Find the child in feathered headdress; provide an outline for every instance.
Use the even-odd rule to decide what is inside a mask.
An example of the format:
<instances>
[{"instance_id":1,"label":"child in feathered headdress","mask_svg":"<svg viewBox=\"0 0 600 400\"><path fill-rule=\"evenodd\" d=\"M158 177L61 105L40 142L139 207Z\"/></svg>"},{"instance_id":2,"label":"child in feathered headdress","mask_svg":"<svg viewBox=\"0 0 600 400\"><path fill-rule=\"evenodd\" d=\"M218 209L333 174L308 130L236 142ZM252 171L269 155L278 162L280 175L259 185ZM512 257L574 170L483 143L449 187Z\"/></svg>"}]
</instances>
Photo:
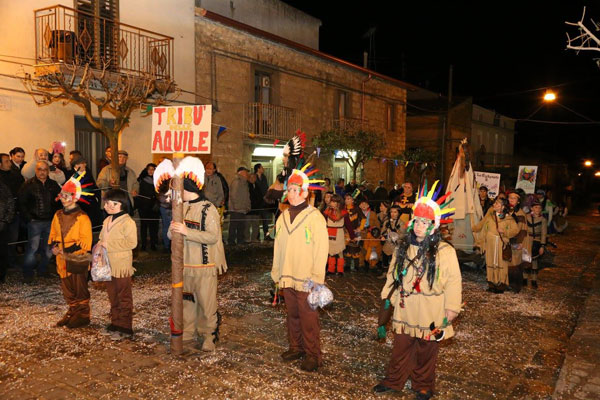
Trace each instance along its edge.
<instances>
[{"instance_id":1,"label":"child in feathered headdress","mask_svg":"<svg viewBox=\"0 0 600 400\"><path fill-rule=\"evenodd\" d=\"M440 224L450 222L448 216L455 210L447 208L446 199L449 193L436 200L440 190L436 191L437 181L428 193L425 182L413 207L413 217L409 223L406 237L397 247L388 270L387 279L381 294L384 310L393 306L392 326L394 334L392 354L386 376L373 390L377 394L402 390L408 377L411 377L412 389L417 392L417 399L428 399L434 394L435 372L440 341L454 335L452 322L461 310L462 298L461 274L455 250L451 245L442 241L439 232ZM381 339L386 337L385 325L387 321L379 320L378 334Z\"/></svg>"}]
</instances>

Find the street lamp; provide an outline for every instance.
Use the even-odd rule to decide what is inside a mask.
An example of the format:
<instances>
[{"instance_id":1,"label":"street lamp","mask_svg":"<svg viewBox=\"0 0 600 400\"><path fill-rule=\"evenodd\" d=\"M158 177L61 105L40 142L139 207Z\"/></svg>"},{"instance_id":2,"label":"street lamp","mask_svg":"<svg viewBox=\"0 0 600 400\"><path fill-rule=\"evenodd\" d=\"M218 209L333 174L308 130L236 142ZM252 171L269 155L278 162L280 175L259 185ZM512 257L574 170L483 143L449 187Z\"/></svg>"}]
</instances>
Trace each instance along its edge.
<instances>
[{"instance_id":1,"label":"street lamp","mask_svg":"<svg viewBox=\"0 0 600 400\"><path fill-rule=\"evenodd\" d=\"M546 102L552 102L556 100L556 94L550 90L548 90L544 95L543 100Z\"/></svg>"},{"instance_id":2,"label":"street lamp","mask_svg":"<svg viewBox=\"0 0 600 400\"><path fill-rule=\"evenodd\" d=\"M594 174L596 177L600 177L600 171L598 171Z\"/></svg>"},{"instance_id":3,"label":"street lamp","mask_svg":"<svg viewBox=\"0 0 600 400\"><path fill-rule=\"evenodd\" d=\"M591 160L585 160L584 162L584 166L587 167L591 167L593 164Z\"/></svg>"}]
</instances>

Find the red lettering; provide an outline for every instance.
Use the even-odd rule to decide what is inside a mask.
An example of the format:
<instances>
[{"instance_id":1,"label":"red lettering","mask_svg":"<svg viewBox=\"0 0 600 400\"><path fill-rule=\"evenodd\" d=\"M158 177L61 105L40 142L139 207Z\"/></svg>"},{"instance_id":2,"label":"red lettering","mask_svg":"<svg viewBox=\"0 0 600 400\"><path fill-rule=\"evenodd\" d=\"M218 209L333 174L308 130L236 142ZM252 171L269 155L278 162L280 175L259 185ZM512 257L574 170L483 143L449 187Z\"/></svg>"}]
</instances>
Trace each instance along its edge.
<instances>
[{"instance_id":1,"label":"red lettering","mask_svg":"<svg viewBox=\"0 0 600 400\"><path fill-rule=\"evenodd\" d=\"M173 141L173 148L175 152L181 152L182 148L182 144L183 132L179 132L175 131L173 133L174 136Z\"/></svg>"},{"instance_id":2,"label":"red lettering","mask_svg":"<svg viewBox=\"0 0 600 400\"><path fill-rule=\"evenodd\" d=\"M167 130L165 133L164 138L164 151L167 152L173 152L172 148L171 131Z\"/></svg>"},{"instance_id":3,"label":"red lettering","mask_svg":"<svg viewBox=\"0 0 600 400\"><path fill-rule=\"evenodd\" d=\"M195 125L199 125L202 119L203 115L203 107L201 106L194 106L194 123Z\"/></svg>"},{"instance_id":4,"label":"red lettering","mask_svg":"<svg viewBox=\"0 0 600 400\"><path fill-rule=\"evenodd\" d=\"M152 151L156 151L158 146L159 151L163 152L162 151L163 149L162 142L161 131L159 130L158 129L155 133L152 146Z\"/></svg>"},{"instance_id":5,"label":"red lettering","mask_svg":"<svg viewBox=\"0 0 600 400\"><path fill-rule=\"evenodd\" d=\"M154 112L158 114L158 124L160 125L162 122L162 113L165 112L166 109L163 107L159 107L161 108L153 108Z\"/></svg>"},{"instance_id":6,"label":"red lettering","mask_svg":"<svg viewBox=\"0 0 600 400\"><path fill-rule=\"evenodd\" d=\"M183 121L183 108L180 107L177 109L178 113L178 124L181 125Z\"/></svg>"},{"instance_id":7,"label":"red lettering","mask_svg":"<svg viewBox=\"0 0 600 400\"><path fill-rule=\"evenodd\" d=\"M194 136L194 132L193 131L189 131L188 140L188 152L194 152L198 151L198 148L194 146L193 140Z\"/></svg>"},{"instance_id":8,"label":"red lettering","mask_svg":"<svg viewBox=\"0 0 600 400\"><path fill-rule=\"evenodd\" d=\"M199 151L206 152L210 151L206 145L206 138L208 138L209 132L205 131L200 131L199 134L198 146L197 150Z\"/></svg>"}]
</instances>

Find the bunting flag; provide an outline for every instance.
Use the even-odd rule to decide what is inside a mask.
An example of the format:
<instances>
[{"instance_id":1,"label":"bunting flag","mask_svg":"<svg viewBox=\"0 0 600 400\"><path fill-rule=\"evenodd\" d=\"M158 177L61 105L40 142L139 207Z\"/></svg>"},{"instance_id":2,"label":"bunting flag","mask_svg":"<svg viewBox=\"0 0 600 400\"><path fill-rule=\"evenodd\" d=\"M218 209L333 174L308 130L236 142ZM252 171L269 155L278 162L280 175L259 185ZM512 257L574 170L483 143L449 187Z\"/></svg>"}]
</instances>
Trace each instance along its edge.
<instances>
[{"instance_id":1,"label":"bunting flag","mask_svg":"<svg viewBox=\"0 0 600 400\"><path fill-rule=\"evenodd\" d=\"M220 126L218 127L217 138L221 136L220 135L224 133L227 129L225 126Z\"/></svg>"},{"instance_id":2,"label":"bunting flag","mask_svg":"<svg viewBox=\"0 0 600 400\"><path fill-rule=\"evenodd\" d=\"M275 139L274 144L273 142L273 147L274 147L281 141L279 139Z\"/></svg>"},{"instance_id":3,"label":"bunting flag","mask_svg":"<svg viewBox=\"0 0 600 400\"><path fill-rule=\"evenodd\" d=\"M395 165L397 168L398 164L398 160L394 160Z\"/></svg>"},{"instance_id":4,"label":"bunting flag","mask_svg":"<svg viewBox=\"0 0 600 400\"><path fill-rule=\"evenodd\" d=\"M316 148L317 157L319 158L320 156L321 148L319 147Z\"/></svg>"},{"instance_id":5,"label":"bunting flag","mask_svg":"<svg viewBox=\"0 0 600 400\"><path fill-rule=\"evenodd\" d=\"M385 163L386 159L387 158L383 158L381 159L382 163Z\"/></svg>"}]
</instances>

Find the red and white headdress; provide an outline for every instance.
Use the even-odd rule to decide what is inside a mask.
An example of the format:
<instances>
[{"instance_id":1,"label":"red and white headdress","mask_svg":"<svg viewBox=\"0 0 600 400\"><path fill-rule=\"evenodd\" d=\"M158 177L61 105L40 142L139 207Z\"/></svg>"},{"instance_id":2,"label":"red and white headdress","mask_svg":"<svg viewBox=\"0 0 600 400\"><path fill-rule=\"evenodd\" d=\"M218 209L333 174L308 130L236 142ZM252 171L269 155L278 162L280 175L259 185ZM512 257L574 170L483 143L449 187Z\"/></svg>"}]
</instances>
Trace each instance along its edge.
<instances>
[{"instance_id":1,"label":"red and white headdress","mask_svg":"<svg viewBox=\"0 0 600 400\"><path fill-rule=\"evenodd\" d=\"M310 179L309 177L315 174L318 170L314 168L310 168L311 163L307 163L300 169L293 169L291 174L287 181L286 188L293 184L301 186L302 191L313 190L326 190L326 188L316 184L317 183L323 183L326 181L319 179Z\"/></svg>"},{"instance_id":2,"label":"red and white headdress","mask_svg":"<svg viewBox=\"0 0 600 400\"><path fill-rule=\"evenodd\" d=\"M92 185L92 183L81 184L81 179L85 176L85 171L81 172L75 172L63 185L61 189L61 194L67 194L71 195L75 202L79 201L87 204L91 204L85 199L80 196L86 196L93 197L95 194L82 190L85 188Z\"/></svg>"},{"instance_id":3,"label":"red and white headdress","mask_svg":"<svg viewBox=\"0 0 600 400\"><path fill-rule=\"evenodd\" d=\"M418 197L413 206L413 218L409 221L407 231L411 231L414 226L414 222L416 218L424 218L433 221L427 233L432 234L442 224L449 223L453 221L450 217L454 212L456 208L446 208L454 199L446 200L452 192L448 192L437 200L441 190L441 186L435 190L439 182L437 180L427 193L427 181L425 181L423 186L419 192Z\"/></svg>"}]
</instances>

